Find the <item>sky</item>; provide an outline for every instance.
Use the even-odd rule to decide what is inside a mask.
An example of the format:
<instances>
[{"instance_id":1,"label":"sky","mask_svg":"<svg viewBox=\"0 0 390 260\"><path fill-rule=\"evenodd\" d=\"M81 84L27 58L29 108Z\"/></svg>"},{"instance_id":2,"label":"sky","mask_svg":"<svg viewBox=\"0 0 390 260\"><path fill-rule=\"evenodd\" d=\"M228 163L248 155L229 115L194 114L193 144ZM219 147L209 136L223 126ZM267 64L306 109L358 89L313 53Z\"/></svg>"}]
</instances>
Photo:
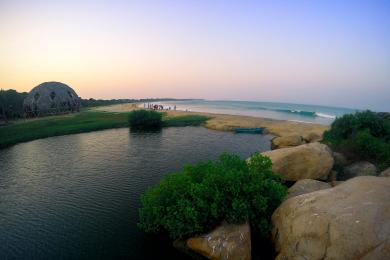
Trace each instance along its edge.
<instances>
[{"instance_id":1,"label":"sky","mask_svg":"<svg viewBox=\"0 0 390 260\"><path fill-rule=\"evenodd\" d=\"M69 85L83 98L149 98L153 97L198 98L217 100L242 100L301 103L390 111L390 1L367 0L363 1L301 0L292 1L182 0L99 1L13 0L0 0L0 88L28 91L40 83L48 81L59 81Z\"/></svg>"}]
</instances>

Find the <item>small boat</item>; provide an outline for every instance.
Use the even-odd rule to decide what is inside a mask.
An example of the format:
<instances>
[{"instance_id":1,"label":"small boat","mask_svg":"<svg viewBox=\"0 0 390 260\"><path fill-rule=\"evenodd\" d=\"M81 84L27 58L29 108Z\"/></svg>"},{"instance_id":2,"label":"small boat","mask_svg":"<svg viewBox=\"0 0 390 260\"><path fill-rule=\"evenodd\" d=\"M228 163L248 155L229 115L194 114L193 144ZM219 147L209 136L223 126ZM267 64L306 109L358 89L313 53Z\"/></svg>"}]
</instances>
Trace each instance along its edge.
<instances>
[{"instance_id":1,"label":"small boat","mask_svg":"<svg viewBox=\"0 0 390 260\"><path fill-rule=\"evenodd\" d=\"M236 128L234 129L235 133L245 133L262 134L264 132L264 128Z\"/></svg>"}]
</instances>

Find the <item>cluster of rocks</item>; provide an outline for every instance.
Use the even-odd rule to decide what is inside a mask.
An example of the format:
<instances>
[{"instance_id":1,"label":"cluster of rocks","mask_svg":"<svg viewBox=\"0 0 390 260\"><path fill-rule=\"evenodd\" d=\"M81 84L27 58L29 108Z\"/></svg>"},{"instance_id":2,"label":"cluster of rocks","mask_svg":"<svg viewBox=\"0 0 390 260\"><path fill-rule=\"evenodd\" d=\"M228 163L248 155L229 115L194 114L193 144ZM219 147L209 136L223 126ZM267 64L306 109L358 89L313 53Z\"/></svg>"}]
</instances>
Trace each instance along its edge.
<instances>
[{"instance_id":1,"label":"cluster of rocks","mask_svg":"<svg viewBox=\"0 0 390 260\"><path fill-rule=\"evenodd\" d=\"M307 143L316 142L321 141L322 137L320 135L311 132L303 136L296 134L287 135L279 137L276 137L271 140L271 149L277 149L284 148L293 147Z\"/></svg>"},{"instance_id":2,"label":"cluster of rocks","mask_svg":"<svg viewBox=\"0 0 390 260\"><path fill-rule=\"evenodd\" d=\"M390 177L390 168L378 174L376 167L368 162L353 162L349 160L342 154L332 152L330 148L324 144L319 143L320 137L314 136L304 138L299 136L287 136L273 139L273 150L262 153L270 157L273 163L273 171L281 175L284 180L295 183L289 188L288 193L284 201L272 215L273 228L272 233L272 240L277 254L276 259L390 259ZM251 259L251 245L249 224L237 225L229 225L225 223L209 233L189 239L185 242L188 248L210 259ZM342 175L333 169L342 169Z\"/></svg>"}]
</instances>

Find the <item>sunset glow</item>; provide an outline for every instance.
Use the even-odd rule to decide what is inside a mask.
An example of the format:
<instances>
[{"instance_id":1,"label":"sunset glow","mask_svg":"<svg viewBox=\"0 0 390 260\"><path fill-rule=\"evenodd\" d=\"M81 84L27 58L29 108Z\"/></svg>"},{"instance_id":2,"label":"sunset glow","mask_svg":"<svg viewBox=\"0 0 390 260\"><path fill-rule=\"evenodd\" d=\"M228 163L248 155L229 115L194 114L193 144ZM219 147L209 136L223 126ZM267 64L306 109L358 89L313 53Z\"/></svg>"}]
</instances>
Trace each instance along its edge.
<instances>
[{"instance_id":1,"label":"sunset glow","mask_svg":"<svg viewBox=\"0 0 390 260\"><path fill-rule=\"evenodd\" d=\"M390 111L390 14L390 3L385 1L295 1L288 2L278 1L98 1L38 1L0 0L0 88L27 91L44 81L61 81L71 86L84 98L135 98L158 97L222 99L274 101L330 105Z\"/></svg>"}]
</instances>

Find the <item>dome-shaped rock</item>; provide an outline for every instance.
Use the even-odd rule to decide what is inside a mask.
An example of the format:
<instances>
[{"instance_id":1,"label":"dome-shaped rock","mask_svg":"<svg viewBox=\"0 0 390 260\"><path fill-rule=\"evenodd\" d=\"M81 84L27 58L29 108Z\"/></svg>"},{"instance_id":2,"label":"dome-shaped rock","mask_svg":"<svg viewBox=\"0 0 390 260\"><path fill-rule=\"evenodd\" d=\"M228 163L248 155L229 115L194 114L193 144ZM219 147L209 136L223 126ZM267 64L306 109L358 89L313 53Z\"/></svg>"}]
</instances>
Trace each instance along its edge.
<instances>
[{"instance_id":1,"label":"dome-shaped rock","mask_svg":"<svg viewBox=\"0 0 390 260\"><path fill-rule=\"evenodd\" d=\"M58 82L45 82L33 88L25 99L23 105L27 116L40 116L50 114L57 114L69 112L74 112L79 111L80 105L80 99L76 93L72 88L65 84Z\"/></svg>"}]
</instances>

